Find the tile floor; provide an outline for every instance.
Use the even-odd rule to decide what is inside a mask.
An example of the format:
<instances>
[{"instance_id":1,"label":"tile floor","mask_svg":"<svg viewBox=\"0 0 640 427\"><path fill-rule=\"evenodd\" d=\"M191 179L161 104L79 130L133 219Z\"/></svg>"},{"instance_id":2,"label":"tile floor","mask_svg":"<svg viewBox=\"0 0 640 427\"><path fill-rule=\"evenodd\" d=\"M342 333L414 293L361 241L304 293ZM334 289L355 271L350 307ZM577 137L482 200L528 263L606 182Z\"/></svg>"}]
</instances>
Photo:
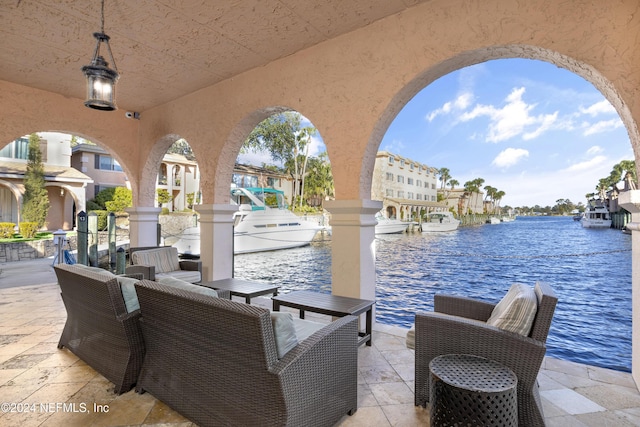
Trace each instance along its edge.
<instances>
[{"instance_id":1,"label":"tile floor","mask_svg":"<svg viewBox=\"0 0 640 427\"><path fill-rule=\"evenodd\" d=\"M56 283L43 285L0 289L0 401L15 404L10 409L24 411L16 412L0 412L0 426L190 426L194 425L149 394L139 395L132 391L116 397L111 384L67 350L58 350L56 346L66 315ZM630 374L547 358L539 377L547 424L551 427L598 426L640 426L640 396ZM404 346L404 329L376 324L373 347L361 347L359 351L359 370L358 409L354 416L346 416L337 424L341 426L428 426L428 410L413 406L414 354ZM267 304L271 301L258 299L254 303Z\"/></svg>"}]
</instances>

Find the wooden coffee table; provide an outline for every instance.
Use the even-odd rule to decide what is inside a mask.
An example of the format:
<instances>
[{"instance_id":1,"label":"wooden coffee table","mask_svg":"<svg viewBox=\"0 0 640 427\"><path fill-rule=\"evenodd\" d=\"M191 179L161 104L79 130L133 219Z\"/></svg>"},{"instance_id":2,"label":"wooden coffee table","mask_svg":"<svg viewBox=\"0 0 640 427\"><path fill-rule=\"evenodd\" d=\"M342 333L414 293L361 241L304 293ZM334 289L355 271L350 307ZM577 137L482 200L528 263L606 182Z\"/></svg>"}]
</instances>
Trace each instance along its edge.
<instances>
[{"instance_id":1,"label":"wooden coffee table","mask_svg":"<svg viewBox=\"0 0 640 427\"><path fill-rule=\"evenodd\" d=\"M360 345L364 343L368 346L372 346L372 308L375 303L375 301L339 296L309 291L296 291L286 294L272 297L274 311L279 311L281 306L291 307L300 310L300 318L304 319L304 312L309 311L332 316L341 317L348 315L358 316L363 313L366 313L366 319L365 332L359 332L360 337L358 343Z\"/></svg>"},{"instance_id":2,"label":"wooden coffee table","mask_svg":"<svg viewBox=\"0 0 640 427\"><path fill-rule=\"evenodd\" d=\"M231 296L237 296L244 297L247 304L250 304L251 298L263 295L273 294L274 296L278 294L278 287L271 284L250 281L232 278L228 278L209 282L202 282L199 285L218 290L225 290L229 291Z\"/></svg>"}]
</instances>

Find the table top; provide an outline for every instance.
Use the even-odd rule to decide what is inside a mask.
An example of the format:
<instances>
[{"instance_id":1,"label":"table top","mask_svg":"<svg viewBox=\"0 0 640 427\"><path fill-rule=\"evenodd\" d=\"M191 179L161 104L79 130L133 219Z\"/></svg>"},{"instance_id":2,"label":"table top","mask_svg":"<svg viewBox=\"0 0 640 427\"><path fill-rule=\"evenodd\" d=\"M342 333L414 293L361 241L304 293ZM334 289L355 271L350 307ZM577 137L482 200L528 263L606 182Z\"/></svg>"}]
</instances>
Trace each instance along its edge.
<instances>
[{"instance_id":1,"label":"table top","mask_svg":"<svg viewBox=\"0 0 640 427\"><path fill-rule=\"evenodd\" d=\"M456 387L463 388L467 390L481 392L501 392L515 388L517 384L517 378L512 370L493 360L477 356L465 354L448 354L436 357L430 362L429 366L431 373L446 383Z\"/></svg>"},{"instance_id":2,"label":"table top","mask_svg":"<svg viewBox=\"0 0 640 427\"><path fill-rule=\"evenodd\" d=\"M375 301L340 296L310 291L295 291L288 293L275 296L271 299L283 305L303 310L307 310L324 314L338 316L347 314L358 315L370 309Z\"/></svg>"},{"instance_id":3,"label":"table top","mask_svg":"<svg viewBox=\"0 0 640 427\"><path fill-rule=\"evenodd\" d=\"M202 285L215 289L220 289L243 294L251 294L257 292L263 292L274 291L279 288L273 284L249 281L240 279L228 278L208 282L203 282Z\"/></svg>"}]
</instances>

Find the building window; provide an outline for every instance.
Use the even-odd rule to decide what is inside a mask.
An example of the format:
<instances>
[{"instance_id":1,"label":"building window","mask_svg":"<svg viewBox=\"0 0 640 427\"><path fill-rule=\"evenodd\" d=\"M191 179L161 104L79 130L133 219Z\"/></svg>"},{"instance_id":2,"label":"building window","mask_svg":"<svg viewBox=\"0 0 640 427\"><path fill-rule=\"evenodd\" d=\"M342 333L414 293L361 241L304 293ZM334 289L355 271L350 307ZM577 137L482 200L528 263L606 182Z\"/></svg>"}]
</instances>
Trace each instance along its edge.
<instances>
[{"instance_id":1,"label":"building window","mask_svg":"<svg viewBox=\"0 0 640 427\"><path fill-rule=\"evenodd\" d=\"M389 164L393 164L394 162L394 158L393 156L389 156L388 160Z\"/></svg>"},{"instance_id":2,"label":"building window","mask_svg":"<svg viewBox=\"0 0 640 427\"><path fill-rule=\"evenodd\" d=\"M414 182L413 178L408 178L407 180L407 184L409 185L413 185L414 183Z\"/></svg>"},{"instance_id":3,"label":"building window","mask_svg":"<svg viewBox=\"0 0 640 427\"><path fill-rule=\"evenodd\" d=\"M416 186L421 187L422 187L422 182L421 180L417 180L416 182Z\"/></svg>"},{"instance_id":4,"label":"building window","mask_svg":"<svg viewBox=\"0 0 640 427\"><path fill-rule=\"evenodd\" d=\"M109 156L95 154L95 163L94 167L98 170L106 170L122 172L122 168L116 160Z\"/></svg>"},{"instance_id":5,"label":"building window","mask_svg":"<svg viewBox=\"0 0 640 427\"><path fill-rule=\"evenodd\" d=\"M436 189L436 185L433 183L432 182L431 187L432 189Z\"/></svg>"},{"instance_id":6,"label":"building window","mask_svg":"<svg viewBox=\"0 0 640 427\"><path fill-rule=\"evenodd\" d=\"M391 180L391 182L394 178L394 177L393 173L387 172L386 174L386 178L387 180Z\"/></svg>"},{"instance_id":7,"label":"building window","mask_svg":"<svg viewBox=\"0 0 640 427\"><path fill-rule=\"evenodd\" d=\"M404 198L404 191L398 191L398 198Z\"/></svg>"},{"instance_id":8,"label":"building window","mask_svg":"<svg viewBox=\"0 0 640 427\"><path fill-rule=\"evenodd\" d=\"M401 159L400 162L400 167L403 168L405 164L405 160L403 159Z\"/></svg>"},{"instance_id":9,"label":"building window","mask_svg":"<svg viewBox=\"0 0 640 427\"><path fill-rule=\"evenodd\" d=\"M416 199L418 200L422 200L422 195L421 193L417 193L416 195Z\"/></svg>"},{"instance_id":10,"label":"building window","mask_svg":"<svg viewBox=\"0 0 640 427\"><path fill-rule=\"evenodd\" d=\"M241 174L234 173L232 177L232 182L238 187L243 188L254 187L258 187L258 178L257 176Z\"/></svg>"},{"instance_id":11,"label":"building window","mask_svg":"<svg viewBox=\"0 0 640 427\"><path fill-rule=\"evenodd\" d=\"M400 175L398 175L397 178L397 182L400 183L404 183L404 176Z\"/></svg>"},{"instance_id":12,"label":"building window","mask_svg":"<svg viewBox=\"0 0 640 427\"><path fill-rule=\"evenodd\" d=\"M19 138L5 146L0 152L0 157L19 159L28 160L28 148L29 142L27 138Z\"/></svg>"},{"instance_id":13,"label":"building window","mask_svg":"<svg viewBox=\"0 0 640 427\"><path fill-rule=\"evenodd\" d=\"M412 162L410 165L410 169L413 170L414 170L414 165Z\"/></svg>"},{"instance_id":14,"label":"building window","mask_svg":"<svg viewBox=\"0 0 640 427\"><path fill-rule=\"evenodd\" d=\"M435 201L434 202L436 201L436 196L431 196L431 201Z\"/></svg>"},{"instance_id":15,"label":"building window","mask_svg":"<svg viewBox=\"0 0 640 427\"><path fill-rule=\"evenodd\" d=\"M386 196L389 197L393 197L393 190L391 189L386 189Z\"/></svg>"},{"instance_id":16,"label":"building window","mask_svg":"<svg viewBox=\"0 0 640 427\"><path fill-rule=\"evenodd\" d=\"M407 198L409 199L413 199L414 193L412 192L408 192L407 194Z\"/></svg>"}]
</instances>

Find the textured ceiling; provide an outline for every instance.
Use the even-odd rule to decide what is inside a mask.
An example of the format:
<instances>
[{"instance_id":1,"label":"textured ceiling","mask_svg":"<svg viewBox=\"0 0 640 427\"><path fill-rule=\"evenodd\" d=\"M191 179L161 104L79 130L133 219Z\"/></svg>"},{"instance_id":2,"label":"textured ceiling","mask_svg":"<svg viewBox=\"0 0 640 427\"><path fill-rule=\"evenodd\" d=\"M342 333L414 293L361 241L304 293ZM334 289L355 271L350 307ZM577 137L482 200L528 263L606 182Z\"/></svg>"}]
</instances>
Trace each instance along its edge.
<instances>
[{"instance_id":1,"label":"textured ceiling","mask_svg":"<svg viewBox=\"0 0 640 427\"><path fill-rule=\"evenodd\" d=\"M207 86L369 24L386 16L397 13L423 0L105 0L105 33L111 37L111 47L120 76L116 94L118 108L141 112ZM81 99L85 97L84 77L80 68L90 62L95 46L94 32L100 31L100 0L0 0L0 79Z\"/></svg>"}]
</instances>

